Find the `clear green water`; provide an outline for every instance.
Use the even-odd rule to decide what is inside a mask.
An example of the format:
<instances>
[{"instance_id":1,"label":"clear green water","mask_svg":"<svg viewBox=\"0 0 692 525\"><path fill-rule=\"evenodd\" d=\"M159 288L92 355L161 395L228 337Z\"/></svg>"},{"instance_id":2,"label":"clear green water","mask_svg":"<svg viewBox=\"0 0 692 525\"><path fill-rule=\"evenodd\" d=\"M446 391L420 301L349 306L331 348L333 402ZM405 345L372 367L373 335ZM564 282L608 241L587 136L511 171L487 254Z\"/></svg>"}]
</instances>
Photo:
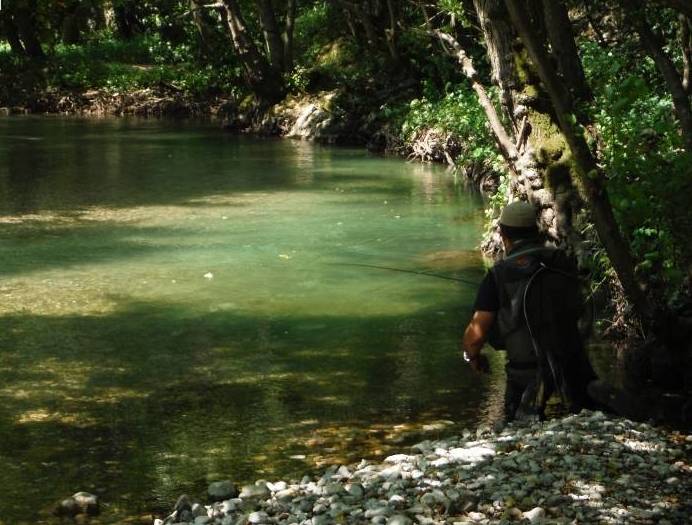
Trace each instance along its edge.
<instances>
[{"instance_id":1,"label":"clear green water","mask_svg":"<svg viewBox=\"0 0 692 525\"><path fill-rule=\"evenodd\" d=\"M483 267L476 250L482 227L482 204L442 169L372 156L360 150L325 148L294 141L257 140L228 135L211 126L126 120L85 121L55 118L3 118L0 127L0 524L46 519L53 502L80 489L98 493L106 505L101 523L147 520L151 513L168 509L180 493L203 494L208 481L227 478L243 481L297 477L329 464L377 457L424 437L436 437L479 422L498 407L500 375L480 379L464 366L456 350L460 325L468 318L475 287L432 278L344 265L361 263L440 272L472 280L480 279Z\"/></svg>"}]
</instances>

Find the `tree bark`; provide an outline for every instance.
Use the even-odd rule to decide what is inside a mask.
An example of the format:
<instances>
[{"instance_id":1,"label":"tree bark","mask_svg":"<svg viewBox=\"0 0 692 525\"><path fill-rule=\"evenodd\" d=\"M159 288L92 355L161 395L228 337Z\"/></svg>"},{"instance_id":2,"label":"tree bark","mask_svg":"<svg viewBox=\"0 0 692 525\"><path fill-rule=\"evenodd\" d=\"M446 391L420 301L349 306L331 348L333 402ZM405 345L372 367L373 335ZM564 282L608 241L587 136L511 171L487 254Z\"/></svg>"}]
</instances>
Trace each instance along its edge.
<instances>
[{"instance_id":1,"label":"tree bark","mask_svg":"<svg viewBox=\"0 0 692 525\"><path fill-rule=\"evenodd\" d=\"M141 29L140 23L137 17L136 10L136 4L132 2L132 0L122 1L117 3L113 2L113 9L114 19L118 34L124 39L128 40L134 37Z\"/></svg>"},{"instance_id":2,"label":"tree bark","mask_svg":"<svg viewBox=\"0 0 692 525\"><path fill-rule=\"evenodd\" d=\"M86 26L86 22L85 18L87 14L87 8L78 3L74 3L66 7L65 14L62 25L62 39L65 44L76 44L81 43L82 31Z\"/></svg>"},{"instance_id":3,"label":"tree bark","mask_svg":"<svg viewBox=\"0 0 692 525\"><path fill-rule=\"evenodd\" d=\"M203 49L208 50L210 49L210 44L211 40L210 29L204 7L202 4L201 0L190 0L190 8L193 21L198 32Z\"/></svg>"},{"instance_id":4,"label":"tree bark","mask_svg":"<svg viewBox=\"0 0 692 525\"><path fill-rule=\"evenodd\" d=\"M692 33L690 30L690 19L681 14L679 15L681 47L683 63L682 85L688 96L692 93L692 81L691 77L692 63Z\"/></svg>"},{"instance_id":5,"label":"tree bark","mask_svg":"<svg viewBox=\"0 0 692 525\"><path fill-rule=\"evenodd\" d=\"M260 23L264 37L267 49L267 54L270 66L278 72L284 72L284 48L283 43L276 19L274 10L271 0L257 0L257 5Z\"/></svg>"},{"instance_id":6,"label":"tree bark","mask_svg":"<svg viewBox=\"0 0 692 525\"><path fill-rule=\"evenodd\" d=\"M518 80L516 76L516 67L512 42L514 32L508 19L505 7L502 0L473 0L474 5L485 40L488 55L491 63L492 81L500 90L502 103L509 118L516 125L514 117L514 102L511 93L516 87Z\"/></svg>"},{"instance_id":7,"label":"tree bark","mask_svg":"<svg viewBox=\"0 0 692 525\"><path fill-rule=\"evenodd\" d=\"M370 46L376 46L378 38L376 30L371 18L370 14L367 9L368 3L359 3L348 0L337 0L340 5L342 5L345 10L351 14L354 19L358 21L364 32L367 43Z\"/></svg>"},{"instance_id":8,"label":"tree bark","mask_svg":"<svg viewBox=\"0 0 692 525\"><path fill-rule=\"evenodd\" d=\"M553 67L551 59L542 41L536 38L531 24L521 0L505 0L511 18L549 95L558 123L573 156L574 167L593 217L595 228L628 299L643 320L650 321L652 313L648 302L635 276L635 264L629 246L623 237L617 224L605 185L605 175L599 167L586 142L582 129L577 123L573 111L573 104L571 94Z\"/></svg>"},{"instance_id":9,"label":"tree bark","mask_svg":"<svg viewBox=\"0 0 692 525\"><path fill-rule=\"evenodd\" d=\"M392 0L387 0L387 7L389 22L389 27L385 31L385 35L388 48L391 57L394 62L399 62L400 59L397 47L397 41L398 37L396 12Z\"/></svg>"},{"instance_id":10,"label":"tree bark","mask_svg":"<svg viewBox=\"0 0 692 525\"><path fill-rule=\"evenodd\" d=\"M2 17L4 35L8 42L13 53L22 56L26 55L26 51L20 39L17 28L9 12L5 12Z\"/></svg>"},{"instance_id":11,"label":"tree bark","mask_svg":"<svg viewBox=\"0 0 692 525\"><path fill-rule=\"evenodd\" d=\"M237 0L223 0L226 21L234 47L245 72L246 79L250 88L264 103L275 103L283 97L283 91L280 74L270 66L269 62L261 55L250 36Z\"/></svg>"},{"instance_id":12,"label":"tree bark","mask_svg":"<svg viewBox=\"0 0 692 525\"><path fill-rule=\"evenodd\" d=\"M19 37L23 45L25 51L28 56L35 59L44 59L45 55L38 37L38 32L36 27L35 14L36 7L35 2L30 2L26 5L17 6L14 13L14 22L17 28Z\"/></svg>"},{"instance_id":13,"label":"tree bark","mask_svg":"<svg viewBox=\"0 0 692 525\"><path fill-rule=\"evenodd\" d=\"M297 12L297 0L288 0L284 30L282 37L283 41L284 55L284 70L289 71L293 69L293 50L294 30L295 20Z\"/></svg>"},{"instance_id":14,"label":"tree bark","mask_svg":"<svg viewBox=\"0 0 692 525\"><path fill-rule=\"evenodd\" d=\"M628 5L624 5L624 14L639 35L640 41L645 51L654 61L672 97L673 102L680 124L686 150L692 154L692 110L689 99L678 72L673 62L663 50L663 44L658 37L647 24L643 11L643 5L637 0L629 0Z\"/></svg>"},{"instance_id":15,"label":"tree bark","mask_svg":"<svg viewBox=\"0 0 692 525\"><path fill-rule=\"evenodd\" d=\"M560 73L570 87L575 99L584 101L592 99L592 95L586 79L572 31L572 27L565 4L562 0L542 0L544 20L553 53L556 59Z\"/></svg>"}]
</instances>

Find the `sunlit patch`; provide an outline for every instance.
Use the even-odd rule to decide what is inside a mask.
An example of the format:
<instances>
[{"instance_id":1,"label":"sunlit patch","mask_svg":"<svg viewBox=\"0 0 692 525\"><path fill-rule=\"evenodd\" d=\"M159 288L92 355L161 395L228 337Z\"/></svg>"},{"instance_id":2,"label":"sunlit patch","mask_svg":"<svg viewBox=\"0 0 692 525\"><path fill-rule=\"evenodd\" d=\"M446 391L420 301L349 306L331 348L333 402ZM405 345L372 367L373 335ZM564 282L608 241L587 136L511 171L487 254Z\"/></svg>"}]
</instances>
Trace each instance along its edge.
<instances>
[{"instance_id":1,"label":"sunlit patch","mask_svg":"<svg viewBox=\"0 0 692 525\"><path fill-rule=\"evenodd\" d=\"M332 395L328 396L318 396L314 398L317 401L323 403L327 403L332 405L336 405L347 406L350 404L350 399L345 398Z\"/></svg>"},{"instance_id":2,"label":"sunlit patch","mask_svg":"<svg viewBox=\"0 0 692 525\"><path fill-rule=\"evenodd\" d=\"M17 421L22 424L25 423L29 423L45 421L51 419L52 415L51 413L44 409L39 409L37 410L29 411L22 414L17 418Z\"/></svg>"},{"instance_id":3,"label":"sunlit patch","mask_svg":"<svg viewBox=\"0 0 692 525\"><path fill-rule=\"evenodd\" d=\"M58 423L64 425L70 425L80 427L92 425L96 422L94 418L89 417L82 414L57 412L50 412L45 409L36 409L19 414L16 420L18 424L22 425L40 423Z\"/></svg>"},{"instance_id":4,"label":"sunlit patch","mask_svg":"<svg viewBox=\"0 0 692 525\"><path fill-rule=\"evenodd\" d=\"M655 443L634 439L624 436L619 435L615 436L615 440L621 443L626 447L631 450L637 452L650 452L660 450L661 445Z\"/></svg>"},{"instance_id":5,"label":"sunlit patch","mask_svg":"<svg viewBox=\"0 0 692 525\"><path fill-rule=\"evenodd\" d=\"M566 483L565 489L569 497L575 501L588 502L593 506L600 506L600 502L602 495L606 492L606 488L602 484L596 483L591 483L581 480L571 480ZM594 496L595 494L599 496L596 499Z\"/></svg>"}]
</instances>

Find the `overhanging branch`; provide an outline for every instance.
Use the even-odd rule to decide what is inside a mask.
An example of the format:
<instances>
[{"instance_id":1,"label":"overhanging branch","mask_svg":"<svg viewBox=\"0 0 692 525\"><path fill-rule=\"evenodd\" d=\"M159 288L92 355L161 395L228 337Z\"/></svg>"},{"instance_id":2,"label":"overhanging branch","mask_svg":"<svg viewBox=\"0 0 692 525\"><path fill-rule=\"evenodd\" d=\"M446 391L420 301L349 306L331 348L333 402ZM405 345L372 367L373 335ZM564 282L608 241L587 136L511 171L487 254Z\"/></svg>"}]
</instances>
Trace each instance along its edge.
<instances>
[{"instance_id":1,"label":"overhanging branch","mask_svg":"<svg viewBox=\"0 0 692 525\"><path fill-rule=\"evenodd\" d=\"M503 156L507 161L512 171L515 172L515 162L518 157L518 153L517 148L504 127L495 107L492 102L485 88L481 83L478 74L473 65L472 60L454 37L446 33L439 30L433 30L429 32L441 41L445 47L448 46L452 49L447 51L452 55L455 56L462 68L464 75L470 80L472 87L476 93L480 104L484 111L488 120L495 139L501 151Z\"/></svg>"}]
</instances>

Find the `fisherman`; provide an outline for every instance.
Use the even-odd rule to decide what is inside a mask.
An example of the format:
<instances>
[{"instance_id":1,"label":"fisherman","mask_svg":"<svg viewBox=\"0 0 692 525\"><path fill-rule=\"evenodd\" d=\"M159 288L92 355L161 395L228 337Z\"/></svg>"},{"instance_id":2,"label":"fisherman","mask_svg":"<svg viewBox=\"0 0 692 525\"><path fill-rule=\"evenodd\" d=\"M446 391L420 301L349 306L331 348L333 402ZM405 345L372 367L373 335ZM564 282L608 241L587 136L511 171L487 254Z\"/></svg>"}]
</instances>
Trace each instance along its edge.
<instances>
[{"instance_id":1,"label":"fisherman","mask_svg":"<svg viewBox=\"0 0 692 525\"><path fill-rule=\"evenodd\" d=\"M473 316L465 331L462 342L464 358L476 372L488 372L488 360L480 351L487 341L495 348L507 350L505 405L505 420L524 419L543 419L546 403L552 392L557 391L568 410L575 412L590 405L586 390L587 385L595 376L584 350L577 324L582 306L579 282L576 273L576 264L561 250L546 245L540 238L533 206L528 203L517 201L504 208L498 224L506 256L489 270L480 285L475 302Z\"/></svg>"}]
</instances>

